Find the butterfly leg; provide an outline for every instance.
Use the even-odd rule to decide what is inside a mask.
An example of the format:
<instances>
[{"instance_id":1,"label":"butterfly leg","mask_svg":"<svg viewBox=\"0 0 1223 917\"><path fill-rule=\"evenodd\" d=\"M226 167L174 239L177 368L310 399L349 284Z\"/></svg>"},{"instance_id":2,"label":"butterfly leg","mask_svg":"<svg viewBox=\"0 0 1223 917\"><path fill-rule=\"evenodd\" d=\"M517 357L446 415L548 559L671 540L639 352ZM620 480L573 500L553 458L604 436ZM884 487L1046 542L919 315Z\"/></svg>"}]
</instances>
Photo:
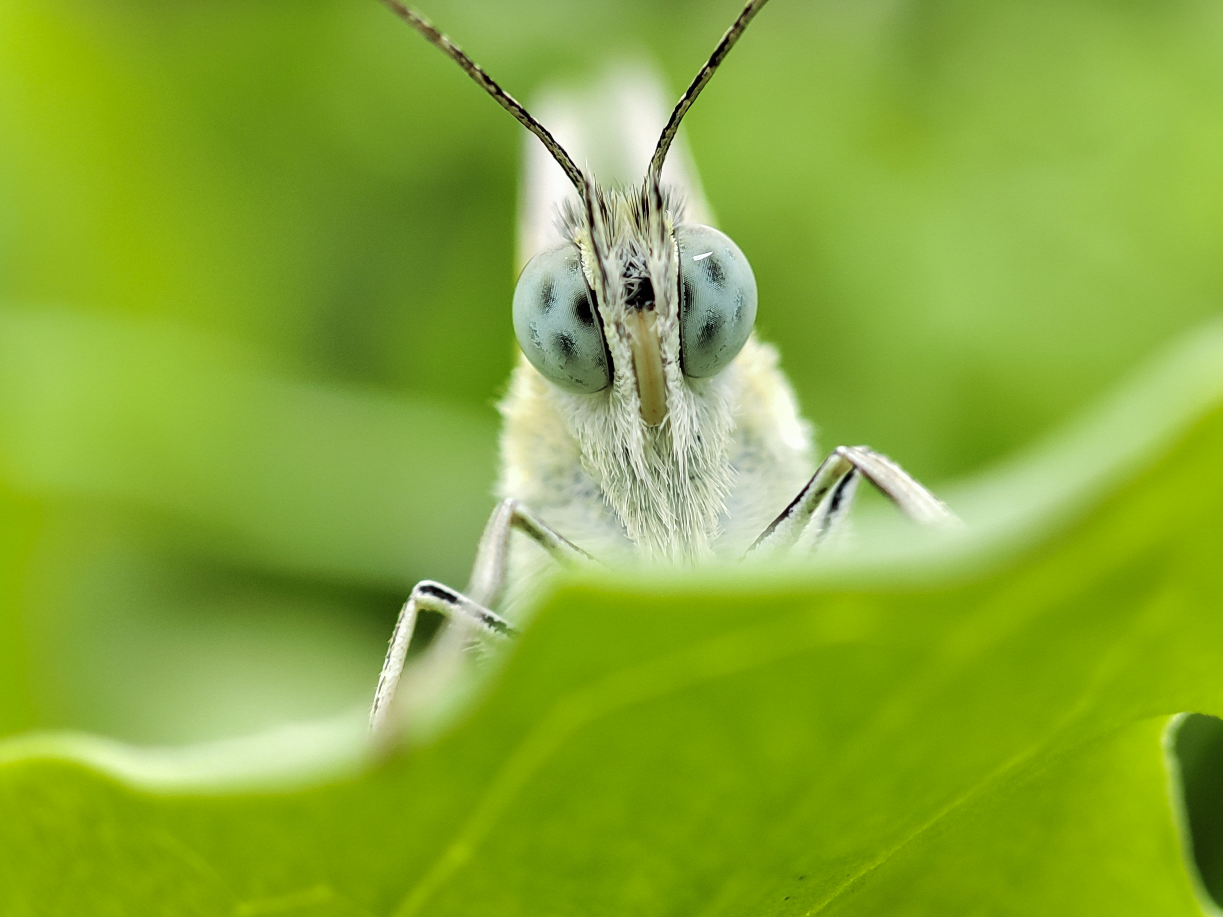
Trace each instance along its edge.
<instances>
[{"instance_id":1,"label":"butterfly leg","mask_svg":"<svg viewBox=\"0 0 1223 917\"><path fill-rule=\"evenodd\" d=\"M768 552L793 547L801 543L817 544L847 511L852 500L859 477L867 479L912 520L925 524L954 523L955 517L946 506L890 459L864 446L851 447L839 446L832 452L786 509L772 522L749 549L749 553Z\"/></svg>"},{"instance_id":2,"label":"butterfly leg","mask_svg":"<svg viewBox=\"0 0 1223 917\"><path fill-rule=\"evenodd\" d=\"M384 724L401 677L407 653L419 611L424 610L440 613L446 620L460 620L468 622L490 636L507 639L517 633L512 626L494 612L462 594L439 583L426 580L417 584L402 608L393 631L386 659L380 675L370 715L370 729L378 732Z\"/></svg>"},{"instance_id":3,"label":"butterfly leg","mask_svg":"<svg viewBox=\"0 0 1223 917\"><path fill-rule=\"evenodd\" d=\"M594 560L590 555L550 527L516 499L505 499L495 508L481 536L470 580L465 591L467 595L484 605L495 606L499 604L505 590L509 561L509 542L512 531L516 529L534 540L558 561L566 564Z\"/></svg>"},{"instance_id":4,"label":"butterfly leg","mask_svg":"<svg viewBox=\"0 0 1223 917\"><path fill-rule=\"evenodd\" d=\"M487 523L479 543L471 577L465 592L461 593L437 582L425 580L416 585L402 609L394 629L370 713L371 730L380 731L385 723L400 680L418 614L422 610L437 612L448 622L459 622L493 638L505 639L516 635L516 629L488 607L498 603L505 590L508 569L510 534L516 529L529 536L559 561L567 563L591 559L589 555L556 532L515 499L505 499L497 506Z\"/></svg>"}]
</instances>

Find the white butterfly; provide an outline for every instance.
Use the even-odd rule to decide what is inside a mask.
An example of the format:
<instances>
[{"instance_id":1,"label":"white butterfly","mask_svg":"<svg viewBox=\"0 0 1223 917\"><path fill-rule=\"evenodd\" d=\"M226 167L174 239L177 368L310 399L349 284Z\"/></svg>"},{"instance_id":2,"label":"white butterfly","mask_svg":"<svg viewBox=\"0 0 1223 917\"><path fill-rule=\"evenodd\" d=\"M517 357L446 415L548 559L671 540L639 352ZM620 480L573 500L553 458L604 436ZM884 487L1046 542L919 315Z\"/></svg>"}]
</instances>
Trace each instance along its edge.
<instances>
[{"instance_id":1,"label":"white butterfly","mask_svg":"<svg viewBox=\"0 0 1223 917\"><path fill-rule=\"evenodd\" d=\"M683 155L666 160L683 117L765 0L749 1L669 116L656 143L653 138L662 115L653 82L630 70L612 77L599 102L557 97L545 106L562 139L618 172L626 161L648 162L644 180L630 185L599 185L590 169L580 169L556 138L431 24L396 0L382 1L449 56L540 140L528 153L520 228L520 258L525 264L513 296L513 325L522 353L502 406L500 505L484 529L470 583L462 593L434 581L418 583L399 616L373 704L370 726L381 731L388 723L418 611L439 611L451 624L431 655L452 662L473 630L500 639L514 635L512 608L551 564L598 560L613 565L658 562L692 565L720 559L813 550L849 508L859 478L867 478L909 516L926 524L953 519L943 504L889 459L864 447L839 447L814 470L811 427L801 418L774 349L753 336L758 293L750 265L733 240L714 228L694 173Z\"/></svg>"}]
</instances>

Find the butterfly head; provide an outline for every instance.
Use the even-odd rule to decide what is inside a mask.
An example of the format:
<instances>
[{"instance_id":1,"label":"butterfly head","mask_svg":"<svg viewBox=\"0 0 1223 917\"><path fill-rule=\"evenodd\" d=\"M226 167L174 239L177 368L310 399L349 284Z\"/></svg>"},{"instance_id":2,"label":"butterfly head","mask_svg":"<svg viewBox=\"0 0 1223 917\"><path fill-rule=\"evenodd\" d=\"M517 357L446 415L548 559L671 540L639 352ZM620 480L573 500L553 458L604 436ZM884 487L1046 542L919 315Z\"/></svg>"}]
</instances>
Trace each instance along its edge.
<instances>
[{"instance_id":1,"label":"butterfly head","mask_svg":"<svg viewBox=\"0 0 1223 917\"><path fill-rule=\"evenodd\" d=\"M734 242L713 228L683 221L682 203L651 174L638 190L602 189L587 175L584 200L563 210L561 221L565 242L536 255L523 270L514 294L514 326L522 351L543 377L565 391L612 399L647 428L656 428L684 404L684 387L716 375L731 363L751 333L756 311L756 284L749 264Z\"/></svg>"}]
</instances>

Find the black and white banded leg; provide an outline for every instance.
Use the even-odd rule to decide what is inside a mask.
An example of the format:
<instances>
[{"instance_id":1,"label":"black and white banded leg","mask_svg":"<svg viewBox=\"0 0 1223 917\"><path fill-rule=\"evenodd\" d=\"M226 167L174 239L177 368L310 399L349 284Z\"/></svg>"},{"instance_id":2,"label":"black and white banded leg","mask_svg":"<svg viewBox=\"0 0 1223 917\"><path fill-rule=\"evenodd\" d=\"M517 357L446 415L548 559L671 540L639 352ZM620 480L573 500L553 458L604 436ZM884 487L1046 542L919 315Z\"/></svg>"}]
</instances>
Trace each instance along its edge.
<instances>
[{"instance_id":1,"label":"black and white banded leg","mask_svg":"<svg viewBox=\"0 0 1223 917\"><path fill-rule=\"evenodd\" d=\"M910 518L922 524L953 524L957 519L946 506L890 459L863 446L839 446L829 455L795 498L764 531L749 549L749 554L765 554L795 547L814 548L847 512L851 504L859 477L867 479Z\"/></svg>"},{"instance_id":2,"label":"black and white banded leg","mask_svg":"<svg viewBox=\"0 0 1223 917\"><path fill-rule=\"evenodd\" d=\"M566 563L593 559L588 554L556 532L516 500L506 498L495 508L481 536L471 577L466 590L461 593L440 583L425 580L416 585L402 609L394 629L370 713L370 730L380 731L386 722L401 676L418 614L422 610L440 613L447 622L459 622L496 639L507 639L517 634L513 626L488 607L499 603L505 592L508 569L510 534L516 529L529 536L559 561Z\"/></svg>"}]
</instances>

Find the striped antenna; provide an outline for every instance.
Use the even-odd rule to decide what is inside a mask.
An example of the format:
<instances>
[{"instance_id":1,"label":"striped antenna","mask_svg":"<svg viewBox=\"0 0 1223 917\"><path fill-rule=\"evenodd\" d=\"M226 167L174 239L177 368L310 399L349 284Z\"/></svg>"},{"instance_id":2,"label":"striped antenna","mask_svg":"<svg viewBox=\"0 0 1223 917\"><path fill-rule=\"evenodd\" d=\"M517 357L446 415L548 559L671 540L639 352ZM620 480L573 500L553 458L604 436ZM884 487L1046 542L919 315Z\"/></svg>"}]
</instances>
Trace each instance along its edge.
<instances>
[{"instance_id":1,"label":"striped antenna","mask_svg":"<svg viewBox=\"0 0 1223 917\"><path fill-rule=\"evenodd\" d=\"M768 0L749 0L735 21L723 36L711 55L679 100L662 132L648 169L648 180L658 180L666 155L678 131L682 119L755 15Z\"/></svg>"},{"instance_id":2,"label":"striped antenna","mask_svg":"<svg viewBox=\"0 0 1223 917\"><path fill-rule=\"evenodd\" d=\"M397 0L382 0L383 4L402 20L406 22L460 66L470 77L531 132L535 134L558 163L585 201L586 195L586 181L568 154L548 130L533 117L515 98L505 91L477 64L429 21Z\"/></svg>"}]
</instances>

